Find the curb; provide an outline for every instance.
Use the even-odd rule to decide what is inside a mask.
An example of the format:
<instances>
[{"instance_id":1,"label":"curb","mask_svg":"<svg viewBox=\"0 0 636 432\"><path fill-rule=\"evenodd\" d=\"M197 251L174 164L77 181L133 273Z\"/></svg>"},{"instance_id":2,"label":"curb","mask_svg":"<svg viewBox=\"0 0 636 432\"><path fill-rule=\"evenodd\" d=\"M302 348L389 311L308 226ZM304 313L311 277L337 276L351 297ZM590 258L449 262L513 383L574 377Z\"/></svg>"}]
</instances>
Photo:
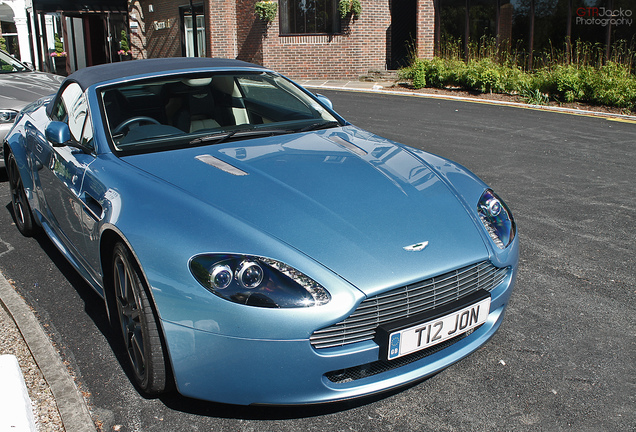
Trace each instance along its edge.
<instances>
[{"instance_id":1,"label":"curb","mask_svg":"<svg viewBox=\"0 0 636 432\"><path fill-rule=\"evenodd\" d=\"M16 324L53 394L66 432L95 432L96 428L84 399L76 386L74 381L51 342L33 313L1 273L0 274L0 302L8 312Z\"/></svg>"},{"instance_id":2,"label":"curb","mask_svg":"<svg viewBox=\"0 0 636 432\"><path fill-rule=\"evenodd\" d=\"M331 81L309 80L300 80L296 82L306 88L345 91L351 91L373 93L382 93L391 95L417 97L461 101L514 107L557 112L587 116L606 118L613 118L636 122L636 116L630 115L609 113L561 107L542 105L536 105L514 102L475 98L463 96L444 95L419 92L414 92L395 90L389 90L379 83L350 81L343 82Z\"/></svg>"}]
</instances>

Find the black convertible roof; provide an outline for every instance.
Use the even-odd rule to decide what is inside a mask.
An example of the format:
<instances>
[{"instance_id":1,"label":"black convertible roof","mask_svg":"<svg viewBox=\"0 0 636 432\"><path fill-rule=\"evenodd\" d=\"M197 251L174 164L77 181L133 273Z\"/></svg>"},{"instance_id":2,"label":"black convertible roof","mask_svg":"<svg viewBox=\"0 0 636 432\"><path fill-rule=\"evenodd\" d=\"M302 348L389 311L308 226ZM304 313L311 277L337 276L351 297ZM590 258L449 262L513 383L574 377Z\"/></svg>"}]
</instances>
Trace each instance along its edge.
<instances>
[{"instance_id":1,"label":"black convertible roof","mask_svg":"<svg viewBox=\"0 0 636 432\"><path fill-rule=\"evenodd\" d=\"M83 90L94 84L121 78L152 73L159 73L171 71L200 68L256 68L262 70L267 70L259 66L254 64L232 59L208 58L179 57L175 58L164 58L137 60L107 64L84 68L77 71L66 78L66 81L73 81L78 83Z\"/></svg>"}]
</instances>

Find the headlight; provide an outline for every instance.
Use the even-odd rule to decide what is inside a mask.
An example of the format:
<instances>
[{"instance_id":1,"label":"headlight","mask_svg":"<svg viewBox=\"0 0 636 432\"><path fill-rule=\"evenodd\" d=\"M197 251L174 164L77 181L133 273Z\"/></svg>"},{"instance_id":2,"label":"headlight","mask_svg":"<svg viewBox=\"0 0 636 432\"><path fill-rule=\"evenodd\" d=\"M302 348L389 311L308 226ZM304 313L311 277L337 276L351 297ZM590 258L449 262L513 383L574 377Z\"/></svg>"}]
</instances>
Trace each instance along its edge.
<instances>
[{"instance_id":1,"label":"headlight","mask_svg":"<svg viewBox=\"0 0 636 432\"><path fill-rule=\"evenodd\" d=\"M18 113L18 111L12 110L0 110L0 124L3 123L13 123Z\"/></svg>"},{"instance_id":2,"label":"headlight","mask_svg":"<svg viewBox=\"0 0 636 432\"><path fill-rule=\"evenodd\" d=\"M222 298L238 303L252 306L280 308L289 308L319 306L328 303L331 298L327 290L311 278L287 265L278 261L262 257L231 255L202 255L193 258L190 263L190 269L195 278L208 290Z\"/></svg>"},{"instance_id":3,"label":"headlight","mask_svg":"<svg viewBox=\"0 0 636 432\"><path fill-rule=\"evenodd\" d=\"M482 195L477 206L477 210L480 218L486 230L495 244L501 249L505 249L510 244L514 238L516 233L516 227L512 214L504 202L491 190L486 190Z\"/></svg>"}]
</instances>

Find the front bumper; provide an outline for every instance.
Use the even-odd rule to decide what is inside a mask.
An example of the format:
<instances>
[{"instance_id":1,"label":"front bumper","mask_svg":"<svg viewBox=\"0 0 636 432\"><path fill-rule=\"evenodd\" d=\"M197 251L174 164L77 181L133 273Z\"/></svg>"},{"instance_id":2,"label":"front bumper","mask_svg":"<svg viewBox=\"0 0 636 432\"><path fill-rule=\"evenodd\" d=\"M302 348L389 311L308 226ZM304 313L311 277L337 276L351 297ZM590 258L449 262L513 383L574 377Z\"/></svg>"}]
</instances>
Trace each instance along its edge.
<instances>
[{"instance_id":1,"label":"front bumper","mask_svg":"<svg viewBox=\"0 0 636 432\"><path fill-rule=\"evenodd\" d=\"M516 276L516 268L501 284L491 291L491 311L486 322L470 334L447 347L414 361L370 375L363 374L359 379L349 379L335 382L327 377L344 370L365 369L366 365L376 364L380 357L380 348L374 341L367 341L336 348L314 349L308 339L288 340L272 340L237 338L203 331L167 322L163 323L178 391L185 396L212 401L243 405L258 404L288 405L322 403L361 397L393 389L434 374L467 356L488 341L500 327Z\"/></svg>"}]
</instances>

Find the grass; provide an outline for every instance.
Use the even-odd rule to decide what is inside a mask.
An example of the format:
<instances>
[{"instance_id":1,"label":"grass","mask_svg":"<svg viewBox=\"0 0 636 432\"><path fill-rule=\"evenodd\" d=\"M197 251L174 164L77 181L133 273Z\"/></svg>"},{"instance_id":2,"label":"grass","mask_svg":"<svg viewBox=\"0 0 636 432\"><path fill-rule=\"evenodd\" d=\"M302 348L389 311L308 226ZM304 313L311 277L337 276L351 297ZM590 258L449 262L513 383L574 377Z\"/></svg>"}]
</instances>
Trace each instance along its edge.
<instances>
[{"instance_id":1,"label":"grass","mask_svg":"<svg viewBox=\"0 0 636 432\"><path fill-rule=\"evenodd\" d=\"M447 40L442 43L437 57L430 59L421 59L411 56L410 65L400 71L400 78L410 80L415 88L433 87L438 88L450 87L476 91L519 95L531 104L546 104L551 100L561 102L582 102L620 108L630 112L636 111L636 42L619 41L611 47L609 58L605 58L605 49L602 45L576 41L560 49L552 47L534 57L535 70L526 70L527 57L523 50L496 44L494 39L482 38L481 42L468 45L469 61L464 61L464 48L458 40Z\"/></svg>"}]
</instances>

